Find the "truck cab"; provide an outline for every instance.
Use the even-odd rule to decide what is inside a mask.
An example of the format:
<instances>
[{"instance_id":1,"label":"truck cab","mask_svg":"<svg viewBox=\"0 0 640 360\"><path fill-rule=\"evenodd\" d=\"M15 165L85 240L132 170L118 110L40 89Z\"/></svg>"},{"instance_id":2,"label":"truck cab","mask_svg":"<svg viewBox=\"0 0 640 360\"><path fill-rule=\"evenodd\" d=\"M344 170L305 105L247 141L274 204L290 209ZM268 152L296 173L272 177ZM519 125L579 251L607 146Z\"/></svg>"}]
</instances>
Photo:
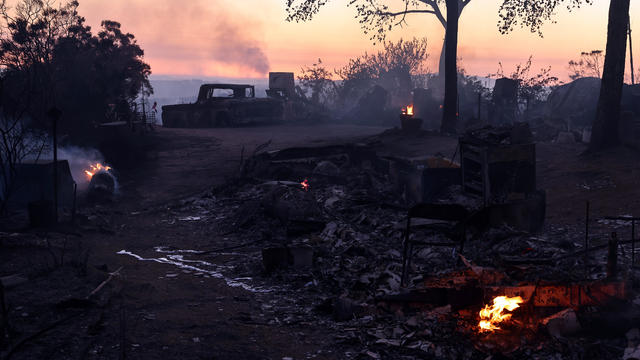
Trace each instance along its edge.
<instances>
[{"instance_id":1,"label":"truck cab","mask_svg":"<svg viewBox=\"0 0 640 360\"><path fill-rule=\"evenodd\" d=\"M198 94L197 103L202 104L214 101L230 99L230 98L237 99L255 98L255 87L251 85L220 84L219 84L206 84L201 86Z\"/></svg>"}]
</instances>

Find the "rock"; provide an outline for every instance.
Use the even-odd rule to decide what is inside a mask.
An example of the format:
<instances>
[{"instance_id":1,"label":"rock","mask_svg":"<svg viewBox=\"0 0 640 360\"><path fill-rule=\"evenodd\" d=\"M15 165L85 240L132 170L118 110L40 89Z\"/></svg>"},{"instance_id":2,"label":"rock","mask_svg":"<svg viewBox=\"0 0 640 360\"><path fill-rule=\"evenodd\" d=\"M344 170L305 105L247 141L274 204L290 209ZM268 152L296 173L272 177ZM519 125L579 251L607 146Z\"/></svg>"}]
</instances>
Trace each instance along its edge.
<instances>
[{"instance_id":1,"label":"rock","mask_svg":"<svg viewBox=\"0 0 640 360\"><path fill-rule=\"evenodd\" d=\"M542 320L542 324L545 325L549 334L555 338L562 338L576 333L581 330L581 326L573 309L566 309L561 311Z\"/></svg>"},{"instance_id":2,"label":"rock","mask_svg":"<svg viewBox=\"0 0 640 360\"><path fill-rule=\"evenodd\" d=\"M338 167L332 162L327 160L323 161L322 161L317 164L313 171L314 174L317 174L329 176L338 176L340 171Z\"/></svg>"}]
</instances>

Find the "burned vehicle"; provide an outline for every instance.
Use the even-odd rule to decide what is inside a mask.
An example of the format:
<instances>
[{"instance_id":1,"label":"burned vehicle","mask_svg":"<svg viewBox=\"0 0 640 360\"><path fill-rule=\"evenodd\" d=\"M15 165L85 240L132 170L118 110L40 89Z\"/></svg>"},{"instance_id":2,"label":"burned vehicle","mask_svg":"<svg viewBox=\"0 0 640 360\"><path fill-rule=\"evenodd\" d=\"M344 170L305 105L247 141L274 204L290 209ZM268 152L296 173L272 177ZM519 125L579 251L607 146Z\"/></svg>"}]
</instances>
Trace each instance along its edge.
<instances>
[{"instance_id":1,"label":"burned vehicle","mask_svg":"<svg viewBox=\"0 0 640 360\"><path fill-rule=\"evenodd\" d=\"M291 98L294 93L294 80L293 73L270 73L269 80L269 89L265 98L256 98L254 85L232 84L205 84L201 86L195 103L187 104L166 105L162 107L162 122L165 127L182 128L199 128L236 126L257 123L272 123L281 122L292 118L291 103Z\"/></svg>"}]
</instances>

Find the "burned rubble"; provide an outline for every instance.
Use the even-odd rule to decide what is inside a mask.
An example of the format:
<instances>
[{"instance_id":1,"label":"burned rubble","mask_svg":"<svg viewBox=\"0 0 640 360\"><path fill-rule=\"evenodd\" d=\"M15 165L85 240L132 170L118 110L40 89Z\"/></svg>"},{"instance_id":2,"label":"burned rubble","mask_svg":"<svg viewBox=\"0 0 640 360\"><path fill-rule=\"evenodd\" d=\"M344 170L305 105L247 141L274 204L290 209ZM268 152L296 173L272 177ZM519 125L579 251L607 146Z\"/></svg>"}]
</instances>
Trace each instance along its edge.
<instances>
[{"instance_id":1,"label":"burned rubble","mask_svg":"<svg viewBox=\"0 0 640 360\"><path fill-rule=\"evenodd\" d=\"M637 10L630 0L610 0L608 13L593 0L503 1L493 11L460 16L471 0L344 1L348 14L334 4L329 18L301 27L321 15L327 0L287 0L281 7L265 1L160 1L150 7L141 0L100 2L80 6L84 0L14 0L0 3L0 295L0 360L37 359L317 359L469 359L640 360L640 301L636 245L640 190L640 85L636 84L632 31ZM555 35L545 23L556 22L560 4L576 18ZM541 39L504 39L517 28L527 29ZM411 29L414 18L431 17L437 28ZM592 5L599 16L579 21L580 12ZM354 18L366 37L351 33ZM565 62L568 51L580 57Z\"/></svg>"},{"instance_id":2,"label":"burned rubble","mask_svg":"<svg viewBox=\"0 0 640 360\"><path fill-rule=\"evenodd\" d=\"M375 140L355 144L269 150L267 144L243 162L239 177L200 196L182 201L164 212L162 226L178 226L224 238L223 246L213 249L205 242L194 243L192 249L171 249L159 244L151 256L123 250L121 255L171 264L197 276L224 278L228 285L251 290L257 298L270 294L269 303L262 303L262 314L250 314L250 322L288 324L312 324L332 329L334 340L346 358L515 358L615 358L638 351L634 333L640 314L640 301L633 291L635 239L616 240L616 236L589 238L589 224L601 231L618 231L629 226L630 218L603 220L585 219L588 228L559 229L543 225L545 196L535 185L535 146L527 129L509 128L483 128L460 138L462 164L438 155L419 160L400 158L377 153ZM463 220L467 230L456 242L434 223L443 223L442 219L417 219L408 225L407 213L418 204L456 204L468 210ZM484 147L486 163L482 163L487 193L466 190L470 146ZM518 305L500 314L508 320L484 329L479 324L481 313L499 298L519 299ZM420 245L409 249L411 259L405 272L406 240ZM500 151L521 147L521 158L512 154L505 158ZM515 189L508 180L510 176L524 178Z\"/></svg>"}]
</instances>

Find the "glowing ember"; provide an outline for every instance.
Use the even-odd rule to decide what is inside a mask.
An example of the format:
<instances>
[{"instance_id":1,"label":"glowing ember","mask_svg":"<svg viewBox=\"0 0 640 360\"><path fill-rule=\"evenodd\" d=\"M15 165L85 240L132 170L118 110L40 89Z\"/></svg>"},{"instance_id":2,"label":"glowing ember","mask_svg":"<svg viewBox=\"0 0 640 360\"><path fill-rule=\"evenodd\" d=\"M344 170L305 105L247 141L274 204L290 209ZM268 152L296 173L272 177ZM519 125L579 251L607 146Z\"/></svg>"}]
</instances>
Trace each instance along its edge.
<instances>
[{"instance_id":1,"label":"glowing ember","mask_svg":"<svg viewBox=\"0 0 640 360\"><path fill-rule=\"evenodd\" d=\"M523 302L523 300L520 296L511 298L506 296L499 296L493 299L493 306L486 305L479 313L481 319L478 325L481 331L493 331L501 329L496 325L511 318L513 314L507 313L503 313L505 309L508 311L512 311L519 307L519 304Z\"/></svg>"},{"instance_id":2,"label":"glowing ember","mask_svg":"<svg viewBox=\"0 0 640 360\"><path fill-rule=\"evenodd\" d=\"M413 116L414 114L413 109L413 105L409 105L407 106L401 110L402 114L404 115Z\"/></svg>"},{"instance_id":3,"label":"glowing ember","mask_svg":"<svg viewBox=\"0 0 640 360\"><path fill-rule=\"evenodd\" d=\"M305 180L300 183L301 185L303 190L308 191L309 189L309 185L310 185L308 181L308 179L303 179Z\"/></svg>"},{"instance_id":4,"label":"glowing ember","mask_svg":"<svg viewBox=\"0 0 640 360\"><path fill-rule=\"evenodd\" d=\"M84 170L88 180L91 180L92 176L101 171L107 171L111 170L111 167L104 165L100 163L96 163L94 164L90 164L88 170Z\"/></svg>"}]
</instances>

